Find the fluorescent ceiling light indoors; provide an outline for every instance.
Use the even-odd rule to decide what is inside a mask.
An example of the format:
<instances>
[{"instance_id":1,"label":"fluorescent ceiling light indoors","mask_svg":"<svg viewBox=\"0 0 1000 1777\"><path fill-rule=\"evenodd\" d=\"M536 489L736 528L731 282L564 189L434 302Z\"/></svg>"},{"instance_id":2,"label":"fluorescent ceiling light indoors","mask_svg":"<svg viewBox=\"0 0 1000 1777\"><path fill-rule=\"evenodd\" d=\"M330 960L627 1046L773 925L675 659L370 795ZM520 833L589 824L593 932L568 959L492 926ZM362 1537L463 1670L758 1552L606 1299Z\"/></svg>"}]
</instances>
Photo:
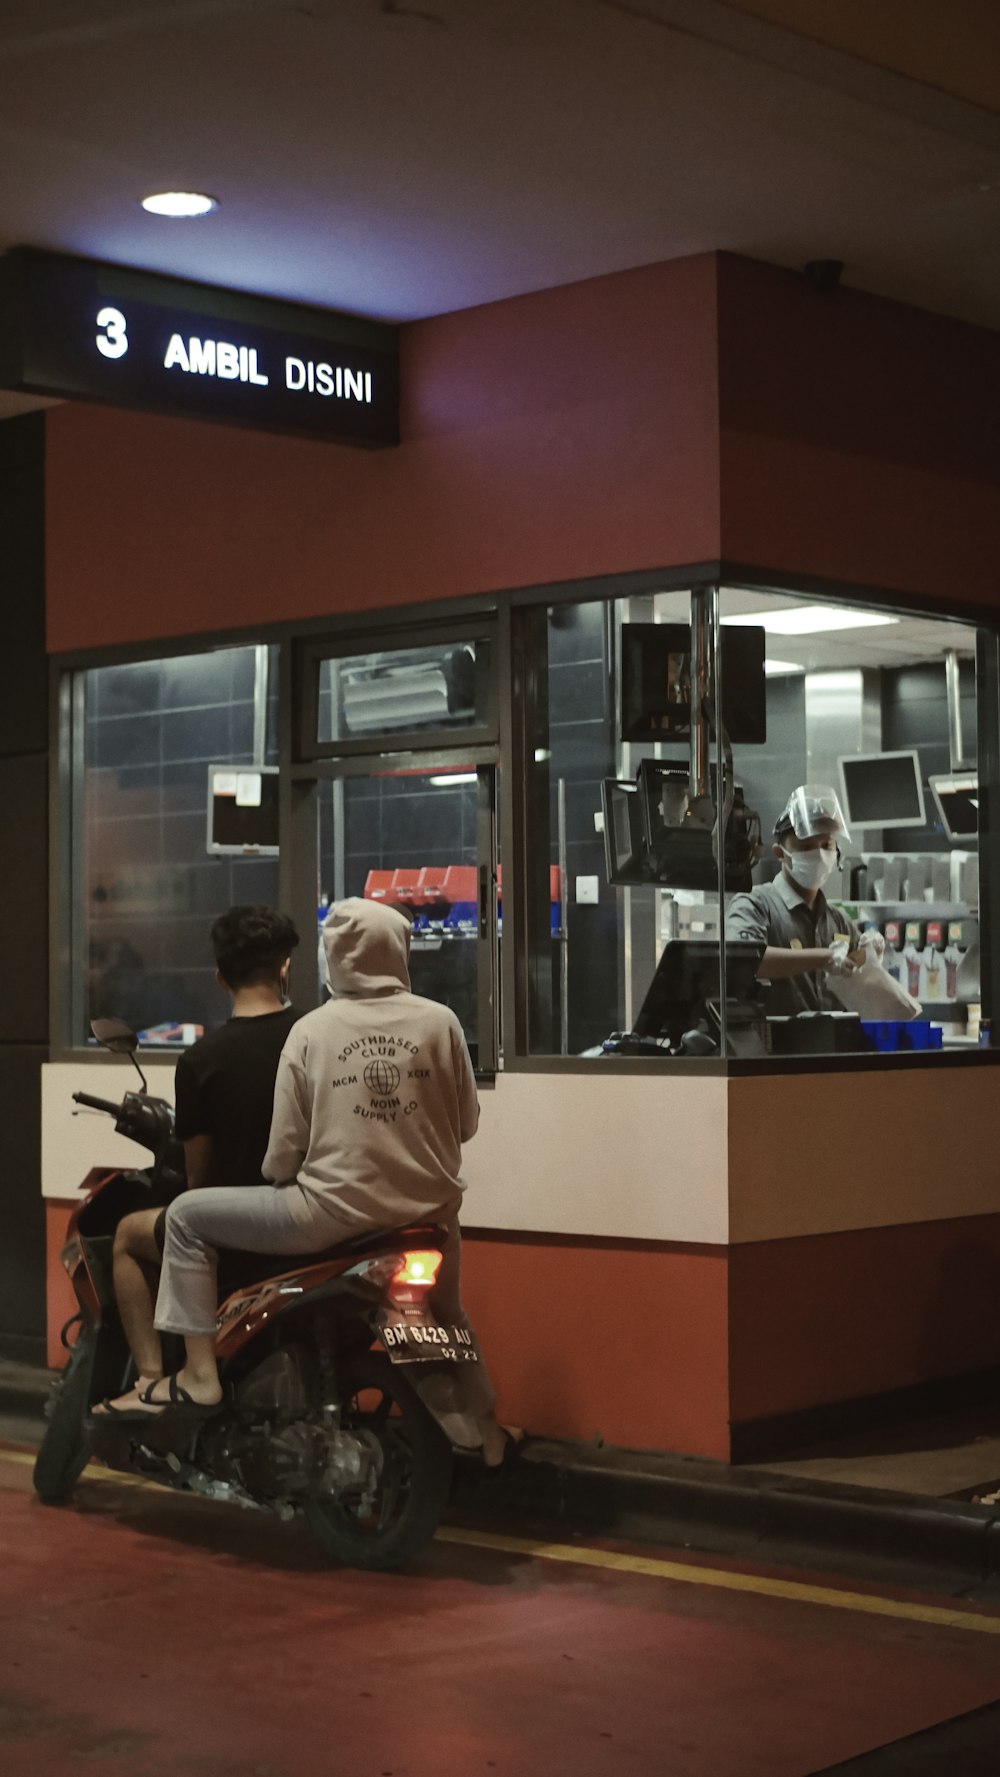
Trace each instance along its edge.
<instances>
[{"instance_id":1,"label":"fluorescent ceiling light indoors","mask_svg":"<svg viewBox=\"0 0 1000 1777\"><path fill-rule=\"evenodd\" d=\"M724 625L761 627L770 633L790 636L832 631L885 626L899 623L899 618L887 614L856 610L829 605L804 605L795 607L768 610L758 613L722 616L721 621Z\"/></svg>"}]
</instances>

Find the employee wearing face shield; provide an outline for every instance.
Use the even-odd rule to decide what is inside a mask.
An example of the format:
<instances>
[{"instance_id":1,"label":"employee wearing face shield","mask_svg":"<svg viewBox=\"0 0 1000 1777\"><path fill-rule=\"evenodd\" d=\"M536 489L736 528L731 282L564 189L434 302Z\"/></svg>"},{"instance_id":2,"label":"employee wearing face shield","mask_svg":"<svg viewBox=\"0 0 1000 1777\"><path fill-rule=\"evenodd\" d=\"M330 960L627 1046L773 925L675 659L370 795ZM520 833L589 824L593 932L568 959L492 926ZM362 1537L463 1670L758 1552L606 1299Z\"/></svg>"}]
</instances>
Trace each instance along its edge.
<instances>
[{"instance_id":1,"label":"employee wearing face shield","mask_svg":"<svg viewBox=\"0 0 1000 1777\"><path fill-rule=\"evenodd\" d=\"M775 825L772 851L783 867L773 881L734 897L726 919L726 939L766 944L757 977L772 984L766 1009L777 1016L842 1009L827 985L827 975L853 972L849 954L860 944L857 928L838 910L829 907L822 887L839 865L839 840L849 837L837 794L830 786L804 785L795 788Z\"/></svg>"}]
</instances>

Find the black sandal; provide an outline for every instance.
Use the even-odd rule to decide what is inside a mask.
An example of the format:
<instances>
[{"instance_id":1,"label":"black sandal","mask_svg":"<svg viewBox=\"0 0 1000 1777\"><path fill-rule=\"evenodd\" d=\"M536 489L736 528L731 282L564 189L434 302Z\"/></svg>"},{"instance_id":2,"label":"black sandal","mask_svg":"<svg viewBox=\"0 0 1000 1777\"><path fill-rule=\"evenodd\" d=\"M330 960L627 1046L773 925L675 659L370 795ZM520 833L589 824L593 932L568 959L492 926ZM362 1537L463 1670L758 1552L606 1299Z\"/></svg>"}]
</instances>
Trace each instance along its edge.
<instances>
[{"instance_id":1,"label":"black sandal","mask_svg":"<svg viewBox=\"0 0 1000 1777\"><path fill-rule=\"evenodd\" d=\"M134 1408L123 1408L115 1406L110 1397L103 1397L98 1406L90 1408L90 1416L97 1418L123 1418L127 1419L138 1411ZM163 1379L156 1377L156 1382ZM150 1415L143 1415L144 1418Z\"/></svg>"},{"instance_id":2,"label":"black sandal","mask_svg":"<svg viewBox=\"0 0 1000 1777\"><path fill-rule=\"evenodd\" d=\"M225 1406L225 1397L212 1404L199 1403L178 1383L176 1374L166 1378L157 1378L144 1389L137 1398L144 1406L131 1409L112 1409L114 1417L120 1421L133 1422L145 1422L175 1413L185 1417L208 1418L218 1414ZM152 1390L164 1380L168 1383L168 1400L162 1401L154 1398Z\"/></svg>"}]
</instances>

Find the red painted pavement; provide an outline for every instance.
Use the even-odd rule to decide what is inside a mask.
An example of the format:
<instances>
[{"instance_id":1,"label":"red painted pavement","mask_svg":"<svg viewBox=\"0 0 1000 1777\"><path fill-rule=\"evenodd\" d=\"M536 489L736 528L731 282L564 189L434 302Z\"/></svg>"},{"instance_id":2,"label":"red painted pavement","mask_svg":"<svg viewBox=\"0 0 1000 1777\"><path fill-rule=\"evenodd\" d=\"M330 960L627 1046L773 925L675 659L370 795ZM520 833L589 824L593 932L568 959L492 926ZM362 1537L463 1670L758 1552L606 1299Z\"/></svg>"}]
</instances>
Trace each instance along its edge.
<instances>
[{"instance_id":1,"label":"red painted pavement","mask_svg":"<svg viewBox=\"0 0 1000 1777\"><path fill-rule=\"evenodd\" d=\"M1000 1643L998 1637L483 1551L440 1545L406 1575L372 1576L327 1566L304 1533L228 1509L105 1483L84 1482L74 1509L45 1509L30 1495L30 1469L5 1462L0 1450L0 1520L3 1584L0 1594L0 1768L10 1777L347 1777L571 1777L612 1777L667 1772L673 1777L798 1777L1000 1696Z\"/></svg>"}]
</instances>

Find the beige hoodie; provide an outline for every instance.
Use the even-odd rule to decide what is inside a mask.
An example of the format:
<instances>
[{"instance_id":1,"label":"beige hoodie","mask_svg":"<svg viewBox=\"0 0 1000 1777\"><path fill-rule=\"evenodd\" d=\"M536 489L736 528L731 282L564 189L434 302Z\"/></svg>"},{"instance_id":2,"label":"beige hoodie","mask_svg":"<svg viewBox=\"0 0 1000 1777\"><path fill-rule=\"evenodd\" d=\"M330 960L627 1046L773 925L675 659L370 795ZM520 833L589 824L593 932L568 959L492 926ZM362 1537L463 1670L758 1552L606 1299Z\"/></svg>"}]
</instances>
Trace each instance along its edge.
<instances>
[{"instance_id":1,"label":"beige hoodie","mask_svg":"<svg viewBox=\"0 0 1000 1777\"><path fill-rule=\"evenodd\" d=\"M389 1226L457 1211L463 1187L459 1177L462 1143L476 1133L479 1111L472 1064L460 1024L449 1008L411 993L407 965L411 925L403 914L380 903L351 898L333 907L324 925L324 941L333 1000L295 1023L279 1061L269 1145L262 1169L265 1177L283 1184L297 1179L305 1198L301 1219L314 1227L317 1203L339 1219L363 1226Z\"/></svg>"}]
</instances>

